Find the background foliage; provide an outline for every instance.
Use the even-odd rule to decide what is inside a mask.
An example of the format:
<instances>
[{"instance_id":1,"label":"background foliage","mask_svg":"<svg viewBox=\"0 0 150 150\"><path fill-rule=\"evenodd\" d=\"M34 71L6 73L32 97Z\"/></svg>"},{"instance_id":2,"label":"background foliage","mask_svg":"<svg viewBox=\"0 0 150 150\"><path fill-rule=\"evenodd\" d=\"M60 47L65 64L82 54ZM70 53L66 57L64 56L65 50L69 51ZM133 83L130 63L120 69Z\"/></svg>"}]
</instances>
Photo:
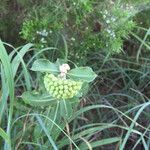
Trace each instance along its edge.
<instances>
[{"instance_id":1,"label":"background foliage","mask_svg":"<svg viewBox=\"0 0 150 150\"><path fill-rule=\"evenodd\" d=\"M67 149L72 150L77 149L86 150L84 149L120 150L127 149L131 150L150 149L150 115L149 117L150 104L149 100L150 94L149 64L150 64L149 54L150 46L150 20L149 16L150 10L150 0L55 0L17 0L1 0L0 11L0 36L3 42L0 42L0 54L1 66L0 73L1 77L0 104L0 148L5 150L12 149L20 150L27 149L39 149L43 150L50 149ZM90 66L98 75L93 83L84 85L83 94L81 100L74 99L71 103L67 101L56 102L51 99L49 95L45 93L45 88L43 84L43 77L44 73L38 72L33 72L33 62L40 59L47 59L52 62L62 62L67 61L72 68L82 66ZM43 69L46 65L42 65L36 69Z\"/></svg>"}]
</instances>

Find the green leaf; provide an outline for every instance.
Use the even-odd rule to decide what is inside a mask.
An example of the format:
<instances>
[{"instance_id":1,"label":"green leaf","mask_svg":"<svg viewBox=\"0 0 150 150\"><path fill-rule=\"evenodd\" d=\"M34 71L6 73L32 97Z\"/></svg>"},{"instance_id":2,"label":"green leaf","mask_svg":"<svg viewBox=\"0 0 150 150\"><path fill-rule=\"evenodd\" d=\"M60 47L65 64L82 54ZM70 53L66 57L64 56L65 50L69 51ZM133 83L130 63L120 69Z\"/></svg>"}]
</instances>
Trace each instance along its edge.
<instances>
[{"instance_id":1,"label":"green leaf","mask_svg":"<svg viewBox=\"0 0 150 150\"><path fill-rule=\"evenodd\" d=\"M12 66L11 62L9 61L11 61L7 53L7 51L4 46L1 40L0 41L0 58L1 64L4 70L3 69L4 77L6 81L7 82L5 86L7 87L7 89L9 92L10 101L9 102L9 110L7 124L7 134L10 139L11 131L11 126L13 114L14 97L14 81L12 67L16 67L14 66ZM11 145L11 141L8 145L5 140L5 145L6 149L10 149ZM3 102L4 106L2 106L2 109L4 110L6 106L5 104L7 103ZM8 95L9 94L5 93L6 95L2 98L6 98L5 100L7 101L7 97ZM1 114L3 114L3 111L2 112ZM3 94L3 91L2 92Z\"/></svg>"},{"instance_id":2,"label":"green leaf","mask_svg":"<svg viewBox=\"0 0 150 150\"><path fill-rule=\"evenodd\" d=\"M58 63L58 67L59 66L63 64L67 63L66 60L57 58L56 63L57 65Z\"/></svg>"},{"instance_id":3,"label":"green leaf","mask_svg":"<svg viewBox=\"0 0 150 150\"><path fill-rule=\"evenodd\" d=\"M28 92L24 92L22 95L22 100L23 98L24 102L32 106L47 106L51 104L55 104L57 101L57 99L50 96L51 95L46 94L42 94L30 92L26 91Z\"/></svg>"},{"instance_id":4,"label":"green leaf","mask_svg":"<svg viewBox=\"0 0 150 150\"><path fill-rule=\"evenodd\" d=\"M81 89L80 90L76 96L79 98L80 97L84 96L88 93L89 89L89 83L85 82L84 82Z\"/></svg>"},{"instance_id":5,"label":"green leaf","mask_svg":"<svg viewBox=\"0 0 150 150\"><path fill-rule=\"evenodd\" d=\"M34 45L30 43L25 45L24 45L19 52L16 48L16 50L14 50L17 54L12 61L12 66L16 66L12 68L13 72L13 76L15 76L17 71L20 64L23 60L22 60L24 56L29 50L29 49Z\"/></svg>"},{"instance_id":6,"label":"green leaf","mask_svg":"<svg viewBox=\"0 0 150 150\"><path fill-rule=\"evenodd\" d=\"M36 116L36 117L41 127L45 133L50 143L53 147L54 150L58 150L58 149L55 142L52 138L48 132L48 131L42 119L37 115Z\"/></svg>"},{"instance_id":7,"label":"green leaf","mask_svg":"<svg viewBox=\"0 0 150 150\"><path fill-rule=\"evenodd\" d=\"M73 110L70 102L66 100L61 100L60 103L60 113L62 117L66 119L70 118L71 114L72 116Z\"/></svg>"},{"instance_id":8,"label":"green leaf","mask_svg":"<svg viewBox=\"0 0 150 150\"><path fill-rule=\"evenodd\" d=\"M96 147L100 148L100 146L106 145L118 142L122 139L119 137L114 137L112 138L103 139L101 140L89 143L92 148L96 148ZM87 144L86 143L82 143L80 147L80 149L84 150L88 150L89 148Z\"/></svg>"},{"instance_id":9,"label":"green leaf","mask_svg":"<svg viewBox=\"0 0 150 150\"><path fill-rule=\"evenodd\" d=\"M90 82L94 80L97 76L93 70L89 67L79 67L74 69L73 69L68 72L68 76L73 79L76 80L81 80L86 82Z\"/></svg>"},{"instance_id":10,"label":"green leaf","mask_svg":"<svg viewBox=\"0 0 150 150\"><path fill-rule=\"evenodd\" d=\"M54 74L58 74L60 72L59 69L58 65L55 64L45 59L40 59L36 60L33 64L31 68L32 71L47 72L53 73Z\"/></svg>"},{"instance_id":11,"label":"green leaf","mask_svg":"<svg viewBox=\"0 0 150 150\"><path fill-rule=\"evenodd\" d=\"M10 140L8 135L1 127L0 130L0 135L6 142L10 144Z\"/></svg>"}]
</instances>

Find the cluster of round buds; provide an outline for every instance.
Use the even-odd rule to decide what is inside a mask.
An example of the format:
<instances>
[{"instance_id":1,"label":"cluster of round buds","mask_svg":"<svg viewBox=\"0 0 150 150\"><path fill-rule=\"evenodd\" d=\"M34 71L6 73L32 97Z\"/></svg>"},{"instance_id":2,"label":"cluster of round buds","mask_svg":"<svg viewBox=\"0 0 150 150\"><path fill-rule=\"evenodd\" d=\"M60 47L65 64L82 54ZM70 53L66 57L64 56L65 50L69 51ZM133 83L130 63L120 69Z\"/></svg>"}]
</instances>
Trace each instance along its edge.
<instances>
[{"instance_id":1,"label":"cluster of round buds","mask_svg":"<svg viewBox=\"0 0 150 150\"><path fill-rule=\"evenodd\" d=\"M58 99L68 99L73 97L78 93L82 86L82 83L84 82L75 81L68 79L64 79L57 77L56 77L52 74L46 74L44 77L44 82L46 90L54 97Z\"/></svg>"}]
</instances>

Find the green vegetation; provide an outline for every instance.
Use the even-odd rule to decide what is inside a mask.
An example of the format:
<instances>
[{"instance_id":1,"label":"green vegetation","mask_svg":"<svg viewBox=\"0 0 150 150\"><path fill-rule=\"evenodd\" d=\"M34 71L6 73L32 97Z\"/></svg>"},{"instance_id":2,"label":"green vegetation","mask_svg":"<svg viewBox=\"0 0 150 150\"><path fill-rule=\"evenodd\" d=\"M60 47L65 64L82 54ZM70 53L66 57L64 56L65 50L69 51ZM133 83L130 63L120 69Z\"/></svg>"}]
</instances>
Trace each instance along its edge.
<instances>
[{"instance_id":1,"label":"green vegetation","mask_svg":"<svg viewBox=\"0 0 150 150\"><path fill-rule=\"evenodd\" d=\"M150 51L150 0L145 0L141 1L137 0L36 0L15 0L11 1L7 0L2 0L0 7L0 65L0 125L0 150L87 150L150 150L150 100Z\"/></svg>"}]
</instances>

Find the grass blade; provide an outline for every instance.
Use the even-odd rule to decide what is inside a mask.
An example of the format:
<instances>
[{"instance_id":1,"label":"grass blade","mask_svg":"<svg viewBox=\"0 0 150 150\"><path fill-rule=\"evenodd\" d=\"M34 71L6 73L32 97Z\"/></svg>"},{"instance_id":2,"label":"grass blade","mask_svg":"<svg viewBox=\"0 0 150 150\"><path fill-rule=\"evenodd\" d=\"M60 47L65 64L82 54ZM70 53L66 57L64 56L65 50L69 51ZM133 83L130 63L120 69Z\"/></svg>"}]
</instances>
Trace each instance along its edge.
<instances>
[{"instance_id":1,"label":"grass blade","mask_svg":"<svg viewBox=\"0 0 150 150\"><path fill-rule=\"evenodd\" d=\"M14 98L14 84L13 73L12 68L9 57L4 46L3 45L2 41L0 39L0 59L2 63L4 70L5 77L8 85L8 89L10 98L9 113L8 118L7 129L7 133L10 139L11 139L10 136L11 133L10 132L11 125L13 112ZM9 144L5 142L5 149L11 149L11 143L9 143Z\"/></svg>"},{"instance_id":2,"label":"grass blade","mask_svg":"<svg viewBox=\"0 0 150 150\"><path fill-rule=\"evenodd\" d=\"M35 115L40 125L47 136L49 140L49 141L53 147L55 149L53 150L58 150L58 149L55 143L49 134L42 120L41 119L38 115Z\"/></svg>"}]
</instances>

